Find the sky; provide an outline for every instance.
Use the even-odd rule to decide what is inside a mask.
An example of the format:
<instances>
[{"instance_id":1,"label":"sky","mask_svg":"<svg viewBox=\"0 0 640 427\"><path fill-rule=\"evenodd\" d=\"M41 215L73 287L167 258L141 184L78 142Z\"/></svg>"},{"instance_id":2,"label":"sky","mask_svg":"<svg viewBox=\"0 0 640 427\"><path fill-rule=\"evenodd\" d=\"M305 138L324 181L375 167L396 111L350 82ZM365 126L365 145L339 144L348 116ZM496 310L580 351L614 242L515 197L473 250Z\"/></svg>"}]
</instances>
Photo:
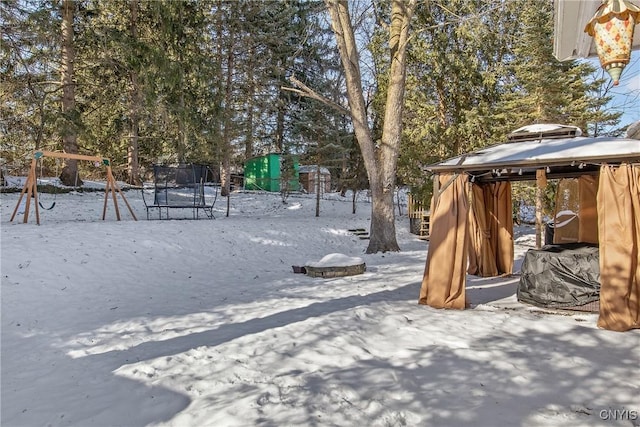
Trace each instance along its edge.
<instances>
[{"instance_id":1,"label":"sky","mask_svg":"<svg viewBox=\"0 0 640 427\"><path fill-rule=\"evenodd\" d=\"M637 50L632 52L631 61L625 68L622 73L620 82L617 87L609 86L612 94L613 98L609 105L612 110L624 113L622 115L620 125L625 126L640 120L640 51ZM600 73L605 73L608 85L611 81L610 77L600 67L598 59L593 59L594 66L598 67Z\"/></svg>"},{"instance_id":2,"label":"sky","mask_svg":"<svg viewBox=\"0 0 640 427\"><path fill-rule=\"evenodd\" d=\"M613 88L610 76L601 67L596 53L595 42L584 30L586 25L593 17L600 2L596 0L554 0L554 54L559 55L564 58L569 57L572 49L578 50L580 59L586 53L581 50L587 47L585 43L590 43L589 50L592 56L584 59L596 69L595 78L604 78L605 80L602 90L604 96L613 96L613 100L609 103L608 108L615 112L623 113L619 125L605 131L614 131L640 120L640 49L631 50L630 61L623 70L619 85Z\"/></svg>"},{"instance_id":3,"label":"sky","mask_svg":"<svg viewBox=\"0 0 640 427\"><path fill-rule=\"evenodd\" d=\"M533 226L524 225L515 229L515 275L496 278L467 277L468 310L439 310L417 304L429 244L410 233L403 195L396 225L401 252L365 254L367 242L348 230L369 227L371 204L361 193L353 215L350 195L326 194L316 218L314 195L292 195L284 205L278 193L236 192L231 195L229 218L224 215L227 200L217 200L214 219L186 220L192 212L171 211L172 220L147 220L144 205L137 190L124 193L138 218L135 222L120 199L121 222L115 220L113 203L109 202L106 220L102 221L103 192L81 192L41 196L45 207L56 201L52 210L41 210L41 225L36 225L32 214L26 225L22 215L9 222L19 194L1 193L0 227L1 307L1 426L177 426L532 426L627 426L640 424L640 330L620 333L598 329L596 313L550 310L518 303L516 292L523 255L535 245ZM330 258L349 259L367 265L364 274L327 279L293 273L293 268ZM86 185L100 187L103 183L86 181Z\"/></svg>"}]
</instances>

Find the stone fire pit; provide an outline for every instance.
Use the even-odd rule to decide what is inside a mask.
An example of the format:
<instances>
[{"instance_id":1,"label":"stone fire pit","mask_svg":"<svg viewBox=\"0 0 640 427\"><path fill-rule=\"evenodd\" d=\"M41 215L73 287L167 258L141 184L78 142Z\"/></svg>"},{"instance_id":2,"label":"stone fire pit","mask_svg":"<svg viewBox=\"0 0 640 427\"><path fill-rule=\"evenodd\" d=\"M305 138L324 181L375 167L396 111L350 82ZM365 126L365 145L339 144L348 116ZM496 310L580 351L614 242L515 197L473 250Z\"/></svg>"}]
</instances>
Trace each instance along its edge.
<instances>
[{"instance_id":1,"label":"stone fire pit","mask_svg":"<svg viewBox=\"0 0 640 427\"><path fill-rule=\"evenodd\" d=\"M361 274L365 272L366 266L363 260L358 257L351 257L338 253L334 253L324 256L319 262L308 262L305 266L307 276L328 278L339 277Z\"/></svg>"}]
</instances>

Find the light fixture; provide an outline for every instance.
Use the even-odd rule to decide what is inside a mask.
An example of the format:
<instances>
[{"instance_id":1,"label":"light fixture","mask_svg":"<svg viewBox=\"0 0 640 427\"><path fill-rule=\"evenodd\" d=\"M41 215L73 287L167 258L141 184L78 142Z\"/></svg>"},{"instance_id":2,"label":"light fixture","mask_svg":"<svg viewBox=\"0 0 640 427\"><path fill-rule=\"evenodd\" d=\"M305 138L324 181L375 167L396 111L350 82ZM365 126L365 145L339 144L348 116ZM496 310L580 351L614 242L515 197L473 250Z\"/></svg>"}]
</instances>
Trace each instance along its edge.
<instances>
[{"instance_id":1,"label":"light fixture","mask_svg":"<svg viewBox=\"0 0 640 427\"><path fill-rule=\"evenodd\" d=\"M585 167L585 163L581 162L578 167L579 169L583 169Z\"/></svg>"},{"instance_id":2,"label":"light fixture","mask_svg":"<svg viewBox=\"0 0 640 427\"><path fill-rule=\"evenodd\" d=\"M634 28L640 19L640 8L626 0L603 0L592 19L587 24L584 31L594 38L597 52L601 65L609 74L613 80L613 86L618 85L622 71L630 60Z\"/></svg>"},{"instance_id":3,"label":"light fixture","mask_svg":"<svg viewBox=\"0 0 640 427\"><path fill-rule=\"evenodd\" d=\"M519 169L518 174L519 175L521 176L523 173L522 169Z\"/></svg>"},{"instance_id":4,"label":"light fixture","mask_svg":"<svg viewBox=\"0 0 640 427\"><path fill-rule=\"evenodd\" d=\"M550 173L550 168L548 165L546 168L546 173Z\"/></svg>"}]
</instances>

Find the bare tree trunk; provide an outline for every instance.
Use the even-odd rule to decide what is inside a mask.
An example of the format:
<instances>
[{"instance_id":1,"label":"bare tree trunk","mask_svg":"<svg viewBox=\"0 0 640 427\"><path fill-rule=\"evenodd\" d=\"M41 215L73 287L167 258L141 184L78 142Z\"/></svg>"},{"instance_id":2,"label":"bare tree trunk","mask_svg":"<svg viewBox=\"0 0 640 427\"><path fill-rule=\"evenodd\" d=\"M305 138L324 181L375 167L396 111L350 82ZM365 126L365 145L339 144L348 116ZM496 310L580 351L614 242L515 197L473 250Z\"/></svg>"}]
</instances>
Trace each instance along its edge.
<instances>
[{"instance_id":1,"label":"bare tree trunk","mask_svg":"<svg viewBox=\"0 0 640 427\"><path fill-rule=\"evenodd\" d=\"M316 205L315 216L319 218L320 212L320 193L321 189L320 184L320 162L318 157L318 163L316 169L316 181L315 185L316 189Z\"/></svg>"},{"instance_id":2,"label":"bare tree trunk","mask_svg":"<svg viewBox=\"0 0 640 427\"><path fill-rule=\"evenodd\" d=\"M286 100L283 92L281 89L277 102L276 128L275 139L275 147L276 151L280 153L284 153L284 135L285 123L284 125L285 118ZM281 60L279 60L277 70L284 70L284 65Z\"/></svg>"},{"instance_id":3,"label":"bare tree trunk","mask_svg":"<svg viewBox=\"0 0 640 427\"><path fill-rule=\"evenodd\" d=\"M174 2L178 5L182 5L172 12L177 15L174 27L168 30L173 32L172 38L176 38L170 42L170 48L175 57L175 69L177 80L176 84L177 94L177 108L171 113L172 119L176 121L177 133L176 138L174 142L175 146L175 155L178 163L186 163L188 154L188 129L185 95L185 89L187 85L186 76L188 66L185 62L185 53L183 47L183 42L185 35L184 12L184 4L181 2Z\"/></svg>"},{"instance_id":4,"label":"bare tree trunk","mask_svg":"<svg viewBox=\"0 0 640 427\"><path fill-rule=\"evenodd\" d=\"M75 103L74 65L75 61L74 32L73 25L74 21L75 3L73 0L63 0L61 8L62 18L62 61L61 68L62 102L61 110L65 124L62 133L62 139L64 151L68 153L77 154L78 151L76 123L78 119ZM82 182L78 174L78 161L74 159L67 159L59 177L62 183L69 186L82 185Z\"/></svg>"},{"instance_id":5,"label":"bare tree trunk","mask_svg":"<svg viewBox=\"0 0 640 427\"><path fill-rule=\"evenodd\" d=\"M227 60L227 71L225 89L225 106L223 114L222 145L221 191L221 196L230 197L231 179L231 122L230 117L232 113L231 111L233 83L234 55L233 43L234 37L234 33L232 29L229 37Z\"/></svg>"},{"instance_id":6,"label":"bare tree trunk","mask_svg":"<svg viewBox=\"0 0 640 427\"><path fill-rule=\"evenodd\" d=\"M285 103L281 95L278 101L277 112L277 119L275 139L276 151L282 153L284 152L284 146L283 142L284 138L284 131L285 107L286 109Z\"/></svg>"},{"instance_id":7,"label":"bare tree trunk","mask_svg":"<svg viewBox=\"0 0 640 427\"><path fill-rule=\"evenodd\" d=\"M352 194L352 214L356 214L357 200L357 196L358 190L354 188Z\"/></svg>"},{"instance_id":8,"label":"bare tree trunk","mask_svg":"<svg viewBox=\"0 0 640 427\"><path fill-rule=\"evenodd\" d=\"M247 73L248 88L247 95L247 104L246 108L247 114L247 122L245 136L245 158L251 158L253 154L254 137L254 115L255 93L255 82L254 69L255 65L254 56L254 47L249 47L248 57L250 62L247 65L248 68Z\"/></svg>"},{"instance_id":9,"label":"bare tree trunk","mask_svg":"<svg viewBox=\"0 0 640 427\"><path fill-rule=\"evenodd\" d=\"M350 111L355 133L363 158L368 175L372 199L372 211L370 237L367 253L371 253L400 250L396 237L393 197L398 153L402 128L402 116L406 75L406 48L409 30L409 25L417 0L392 0L392 19L390 29L390 50L391 62L382 138L379 148L375 144L368 123L365 103L362 88L357 46L348 10L348 0L325 0L330 15L342 62L345 72Z\"/></svg>"},{"instance_id":10,"label":"bare tree trunk","mask_svg":"<svg viewBox=\"0 0 640 427\"><path fill-rule=\"evenodd\" d=\"M182 163L186 162L187 150L187 141L186 108L184 92L185 81L183 65L184 64L181 50L178 55L178 61L180 65L180 87L179 102L180 110L178 116L178 143L177 152L178 162Z\"/></svg>"},{"instance_id":11,"label":"bare tree trunk","mask_svg":"<svg viewBox=\"0 0 640 427\"><path fill-rule=\"evenodd\" d=\"M127 153L127 180L129 184L140 185L141 183L139 168L139 127L140 113L139 115L141 101L138 77L138 72L133 67L130 71L130 105L129 109L130 123ZM138 37L137 32L138 8L138 0L130 0L130 33L132 40L136 41Z\"/></svg>"}]
</instances>

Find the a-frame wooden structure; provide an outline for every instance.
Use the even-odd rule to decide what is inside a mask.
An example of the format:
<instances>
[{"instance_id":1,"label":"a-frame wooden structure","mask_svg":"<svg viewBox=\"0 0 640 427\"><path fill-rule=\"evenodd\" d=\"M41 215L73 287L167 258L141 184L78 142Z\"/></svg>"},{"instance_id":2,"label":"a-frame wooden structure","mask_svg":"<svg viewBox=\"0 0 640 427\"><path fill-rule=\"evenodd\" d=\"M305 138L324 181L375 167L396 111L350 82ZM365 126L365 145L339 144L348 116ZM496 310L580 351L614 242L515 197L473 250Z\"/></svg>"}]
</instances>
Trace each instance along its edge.
<instances>
[{"instance_id":1,"label":"a-frame wooden structure","mask_svg":"<svg viewBox=\"0 0 640 427\"><path fill-rule=\"evenodd\" d=\"M27 224L30 210L31 199L34 199L35 212L37 225L40 225L40 220L37 187L36 170L37 161L42 157L48 157L66 159L71 159L87 161L91 161L106 167L106 171L107 175L106 180L105 194L102 219L105 220L108 200L111 194L112 197L118 222L121 218L116 195L116 192L121 196L134 220L138 220L133 211L126 198L117 184L112 172L110 159L97 156L92 156L60 152L40 151L35 151L32 159L29 173L26 181L10 220L12 222L26 193L27 196L24 213L23 222Z\"/></svg>"}]
</instances>

